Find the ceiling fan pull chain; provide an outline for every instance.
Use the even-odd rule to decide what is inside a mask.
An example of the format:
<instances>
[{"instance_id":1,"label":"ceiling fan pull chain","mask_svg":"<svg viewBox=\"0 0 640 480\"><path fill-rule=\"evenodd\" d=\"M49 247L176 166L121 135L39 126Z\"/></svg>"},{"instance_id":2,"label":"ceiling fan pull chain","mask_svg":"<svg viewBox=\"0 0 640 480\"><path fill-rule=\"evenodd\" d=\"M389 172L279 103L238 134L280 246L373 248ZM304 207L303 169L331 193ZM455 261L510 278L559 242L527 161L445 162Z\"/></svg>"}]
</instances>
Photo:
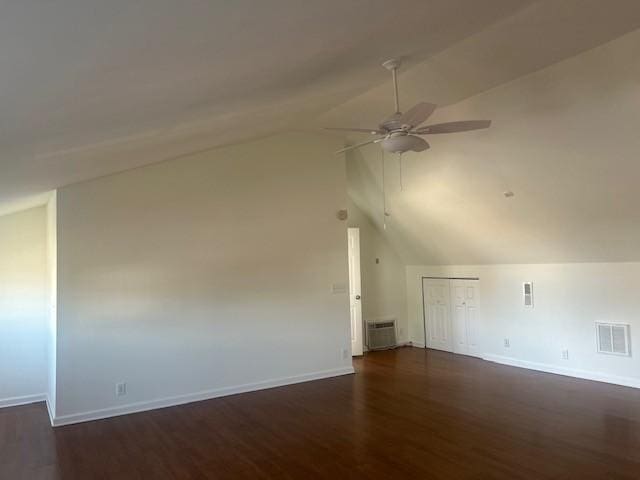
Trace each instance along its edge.
<instances>
[{"instance_id":1,"label":"ceiling fan pull chain","mask_svg":"<svg viewBox=\"0 0 640 480\"><path fill-rule=\"evenodd\" d=\"M386 200L385 177L385 169L384 154L384 150L381 150L381 159L382 181L382 197L383 203L383 229L386 230L386 219L387 215L386 206Z\"/></svg>"},{"instance_id":2,"label":"ceiling fan pull chain","mask_svg":"<svg viewBox=\"0 0 640 480\"><path fill-rule=\"evenodd\" d=\"M402 159L402 153L399 153L398 159L399 163L399 177L400 191L403 191L403 178Z\"/></svg>"}]
</instances>

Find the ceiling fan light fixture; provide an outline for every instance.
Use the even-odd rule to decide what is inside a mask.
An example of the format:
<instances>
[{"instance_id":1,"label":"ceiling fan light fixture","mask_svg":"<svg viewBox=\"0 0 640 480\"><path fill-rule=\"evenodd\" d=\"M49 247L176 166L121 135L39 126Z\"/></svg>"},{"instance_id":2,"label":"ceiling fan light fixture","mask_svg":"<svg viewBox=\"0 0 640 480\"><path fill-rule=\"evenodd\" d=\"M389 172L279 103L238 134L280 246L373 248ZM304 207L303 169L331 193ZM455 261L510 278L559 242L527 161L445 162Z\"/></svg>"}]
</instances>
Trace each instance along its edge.
<instances>
[{"instance_id":1,"label":"ceiling fan light fixture","mask_svg":"<svg viewBox=\"0 0 640 480\"><path fill-rule=\"evenodd\" d=\"M402 153L419 148L423 145L423 141L418 137L411 135L392 135L382 140L381 145L384 150L391 153Z\"/></svg>"}]
</instances>

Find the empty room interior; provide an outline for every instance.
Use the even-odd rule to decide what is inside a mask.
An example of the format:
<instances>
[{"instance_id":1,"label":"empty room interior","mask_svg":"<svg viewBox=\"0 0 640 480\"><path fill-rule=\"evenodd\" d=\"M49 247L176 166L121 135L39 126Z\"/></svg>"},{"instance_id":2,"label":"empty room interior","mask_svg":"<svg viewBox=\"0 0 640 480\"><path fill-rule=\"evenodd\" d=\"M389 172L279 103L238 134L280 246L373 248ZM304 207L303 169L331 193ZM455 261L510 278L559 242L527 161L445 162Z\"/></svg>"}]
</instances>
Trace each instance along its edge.
<instances>
[{"instance_id":1,"label":"empty room interior","mask_svg":"<svg viewBox=\"0 0 640 480\"><path fill-rule=\"evenodd\" d=\"M0 479L406 479L543 480L638 480L640 476L640 5L637 0L271 0L259 1L139 0L22 0L0 4Z\"/></svg>"}]
</instances>

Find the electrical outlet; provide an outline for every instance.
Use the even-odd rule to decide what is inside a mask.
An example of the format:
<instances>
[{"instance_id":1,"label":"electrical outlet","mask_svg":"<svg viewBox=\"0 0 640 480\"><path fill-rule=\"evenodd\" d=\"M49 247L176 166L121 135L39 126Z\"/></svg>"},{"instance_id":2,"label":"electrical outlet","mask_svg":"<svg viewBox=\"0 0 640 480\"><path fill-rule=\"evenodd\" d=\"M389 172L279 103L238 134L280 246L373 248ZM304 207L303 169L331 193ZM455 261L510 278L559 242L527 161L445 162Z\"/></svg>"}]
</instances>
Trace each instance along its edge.
<instances>
[{"instance_id":1,"label":"electrical outlet","mask_svg":"<svg viewBox=\"0 0 640 480\"><path fill-rule=\"evenodd\" d=\"M349 350L345 348L345 349L342 350L342 355L343 359L348 359L349 357Z\"/></svg>"},{"instance_id":2,"label":"electrical outlet","mask_svg":"<svg viewBox=\"0 0 640 480\"><path fill-rule=\"evenodd\" d=\"M116 396L122 396L126 395L127 391L127 387L126 383L117 383L115 386L115 390Z\"/></svg>"},{"instance_id":3,"label":"electrical outlet","mask_svg":"<svg viewBox=\"0 0 640 480\"><path fill-rule=\"evenodd\" d=\"M505 338L504 341L504 347L506 348L510 348L510 340L509 338Z\"/></svg>"},{"instance_id":4,"label":"electrical outlet","mask_svg":"<svg viewBox=\"0 0 640 480\"><path fill-rule=\"evenodd\" d=\"M569 352L566 348L565 350L562 350L562 359L565 360L569 360Z\"/></svg>"}]
</instances>

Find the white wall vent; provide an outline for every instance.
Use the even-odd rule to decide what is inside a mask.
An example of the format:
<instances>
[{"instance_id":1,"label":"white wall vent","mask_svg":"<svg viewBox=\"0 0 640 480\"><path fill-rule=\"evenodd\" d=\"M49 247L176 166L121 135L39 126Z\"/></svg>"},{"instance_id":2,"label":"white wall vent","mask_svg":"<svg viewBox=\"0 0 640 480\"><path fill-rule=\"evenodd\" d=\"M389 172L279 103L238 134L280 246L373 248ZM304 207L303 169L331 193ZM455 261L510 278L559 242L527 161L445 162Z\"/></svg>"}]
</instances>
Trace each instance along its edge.
<instances>
[{"instance_id":1,"label":"white wall vent","mask_svg":"<svg viewBox=\"0 0 640 480\"><path fill-rule=\"evenodd\" d=\"M525 307L533 308L533 291L532 282L526 282L524 283L523 284L523 302Z\"/></svg>"},{"instance_id":2,"label":"white wall vent","mask_svg":"<svg viewBox=\"0 0 640 480\"><path fill-rule=\"evenodd\" d=\"M606 323L602 323L596 322L597 338L597 352L602 353L625 356L631 356L631 350L628 324Z\"/></svg>"},{"instance_id":3,"label":"white wall vent","mask_svg":"<svg viewBox=\"0 0 640 480\"><path fill-rule=\"evenodd\" d=\"M394 318L393 320L373 321L367 322L367 344L369 350L376 350L387 349L396 347L396 323Z\"/></svg>"}]
</instances>

